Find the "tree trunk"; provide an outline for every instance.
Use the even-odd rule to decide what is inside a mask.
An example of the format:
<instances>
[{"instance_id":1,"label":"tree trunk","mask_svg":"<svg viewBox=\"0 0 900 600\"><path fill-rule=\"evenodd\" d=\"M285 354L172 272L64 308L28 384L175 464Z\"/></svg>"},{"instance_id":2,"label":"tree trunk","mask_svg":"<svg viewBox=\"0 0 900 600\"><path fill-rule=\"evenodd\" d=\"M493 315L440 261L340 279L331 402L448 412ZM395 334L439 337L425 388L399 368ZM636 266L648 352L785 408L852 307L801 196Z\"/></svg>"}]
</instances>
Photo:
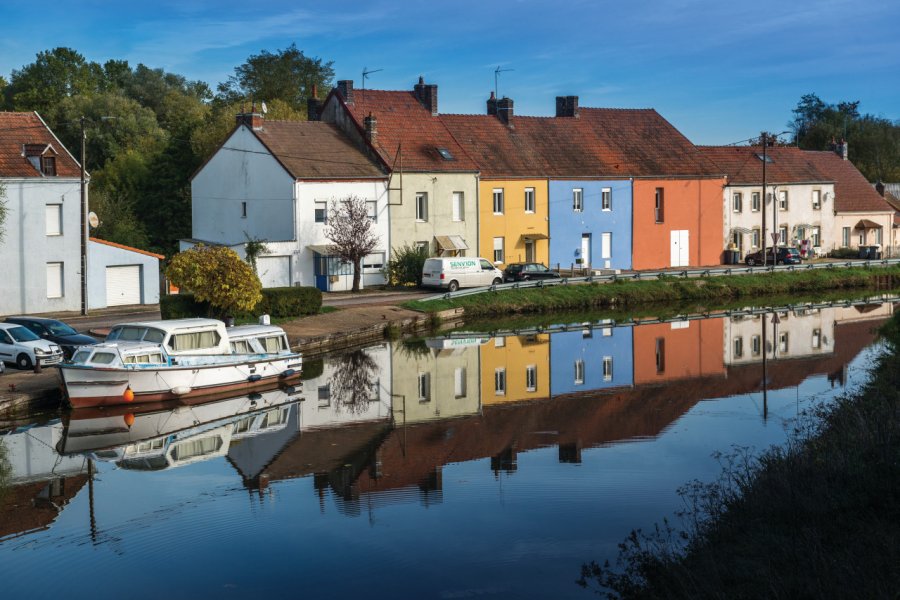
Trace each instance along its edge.
<instances>
[{"instance_id":1,"label":"tree trunk","mask_svg":"<svg viewBox=\"0 0 900 600\"><path fill-rule=\"evenodd\" d=\"M358 292L360 287L361 273L361 259L355 259L354 264L353 282L352 291L354 292Z\"/></svg>"}]
</instances>

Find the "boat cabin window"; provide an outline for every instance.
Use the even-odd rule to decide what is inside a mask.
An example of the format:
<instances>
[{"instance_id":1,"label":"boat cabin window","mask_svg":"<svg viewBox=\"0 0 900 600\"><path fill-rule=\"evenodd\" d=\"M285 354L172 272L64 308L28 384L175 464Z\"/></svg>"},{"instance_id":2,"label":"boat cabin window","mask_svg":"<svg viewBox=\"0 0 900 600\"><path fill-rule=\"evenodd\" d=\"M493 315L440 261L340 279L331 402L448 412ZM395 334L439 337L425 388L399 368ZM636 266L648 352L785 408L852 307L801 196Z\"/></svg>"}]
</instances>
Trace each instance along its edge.
<instances>
[{"instance_id":1,"label":"boat cabin window","mask_svg":"<svg viewBox=\"0 0 900 600\"><path fill-rule=\"evenodd\" d=\"M121 341L140 341L142 340L154 343L161 343L165 337L165 333L160 330L145 327L127 326L114 327L107 337L108 341L120 340Z\"/></svg>"},{"instance_id":2,"label":"boat cabin window","mask_svg":"<svg viewBox=\"0 0 900 600\"><path fill-rule=\"evenodd\" d=\"M148 329L146 334L144 335L143 340L148 342L155 343L162 343L165 336L165 334L163 331L154 329Z\"/></svg>"},{"instance_id":3,"label":"boat cabin window","mask_svg":"<svg viewBox=\"0 0 900 600\"><path fill-rule=\"evenodd\" d=\"M194 440L187 440L177 443L169 453L174 461L181 461L196 457L212 454L219 451L223 443L222 438L218 435Z\"/></svg>"},{"instance_id":4,"label":"boat cabin window","mask_svg":"<svg viewBox=\"0 0 900 600\"><path fill-rule=\"evenodd\" d=\"M110 364L116 359L116 354L108 352L96 352L91 359L91 363L96 364Z\"/></svg>"},{"instance_id":5,"label":"boat cabin window","mask_svg":"<svg viewBox=\"0 0 900 600\"><path fill-rule=\"evenodd\" d=\"M157 352L155 353L132 355L124 357L124 364L161 364L165 363L162 354Z\"/></svg>"},{"instance_id":6,"label":"boat cabin window","mask_svg":"<svg viewBox=\"0 0 900 600\"><path fill-rule=\"evenodd\" d=\"M276 353L287 349L283 336L272 336L259 339L266 353Z\"/></svg>"},{"instance_id":7,"label":"boat cabin window","mask_svg":"<svg viewBox=\"0 0 900 600\"><path fill-rule=\"evenodd\" d=\"M214 330L204 331L186 333L178 333L171 336L168 342L168 346L174 351L183 351L216 348L219 344L221 338L218 332Z\"/></svg>"},{"instance_id":8,"label":"boat cabin window","mask_svg":"<svg viewBox=\"0 0 900 600\"><path fill-rule=\"evenodd\" d=\"M91 350L82 350L75 353L73 357L72 362L78 364L84 364L88 359L91 353Z\"/></svg>"},{"instance_id":9,"label":"boat cabin window","mask_svg":"<svg viewBox=\"0 0 900 600\"><path fill-rule=\"evenodd\" d=\"M289 409L275 409L266 413L260 426L260 429L264 429L277 426L286 423L289 412Z\"/></svg>"},{"instance_id":10,"label":"boat cabin window","mask_svg":"<svg viewBox=\"0 0 900 600\"><path fill-rule=\"evenodd\" d=\"M237 340L230 343L232 353L237 354L251 354L254 353L248 340Z\"/></svg>"}]
</instances>

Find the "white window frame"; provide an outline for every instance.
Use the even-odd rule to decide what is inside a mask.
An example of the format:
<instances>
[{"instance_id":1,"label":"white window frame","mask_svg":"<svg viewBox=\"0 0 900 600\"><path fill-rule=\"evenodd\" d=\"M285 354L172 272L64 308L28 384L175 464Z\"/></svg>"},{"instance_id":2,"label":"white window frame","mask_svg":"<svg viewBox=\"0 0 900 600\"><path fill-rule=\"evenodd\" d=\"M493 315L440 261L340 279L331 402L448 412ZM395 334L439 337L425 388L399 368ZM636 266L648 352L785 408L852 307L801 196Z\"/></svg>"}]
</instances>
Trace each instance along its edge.
<instances>
[{"instance_id":1,"label":"white window frame","mask_svg":"<svg viewBox=\"0 0 900 600\"><path fill-rule=\"evenodd\" d=\"M602 188L601 193L601 210L603 211L610 212L612 209L612 189L607 187L608 188Z\"/></svg>"},{"instance_id":2,"label":"white window frame","mask_svg":"<svg viewBox=\"0 0 900 600\"><path fill-rule=\"evenodd\" d=\"M526 368L525 378L526 380L526 391L531 392L535 392L537 389L537 369L536 365L527 365Z\"/></svg>"},{"instance_id":3,"label":"white window frame","mask_svg":"<svg viewBox=\"0 0 900 600\"><path fill-rule=\"evenodd\" d=\"M452 193L451 203L452 201L452 221L457 222L465 221L465 215L464 192L458 191Z\"/></svg>"},{"instance_id":4,"label":"white window frame","mask_svg":"<svg viewBox=\"0 0 900 600\"><path fill-rule=\"evenodd\" d=\"M579 359L574 362L574 385L580 385L584 384L585 378L585 363L583 359Z\"/></svg>"},{"instance_id":5,"label":"white window frame","mask_svg":"<svg viewBox=\"0 0 900 600\"><path fill-rule=\"evenodd\" d=\"M502 396L506 394L506 370L503 366L495 369L495 395Z\"/></svg>"},{"instance_id":6,"label":"white window frame","mask_svg":"<svg viewBox=\"0 0 900 600\"><path fill-rule=\"evenodd\" d=\"M572 204L573 212L583 212L584 207L583 200L583 188L572 188Z\"/></svg>"},{"instance_id":7,"label":"white window frame","mask_svg":"<svg viewBox=\"0 0 900 600\"><path fill-rule=\"evenodd\" d=\"M493 237L493 260L495 264L505 262L505 237Z\"/></svg>"},{"instance_id":8,"label":"white window frame","mask_svg":"<svg viewBox=\"0 0 900 600\"><path fill-rule=\"evenodd\" d=\"M454 372L454 398L464 398L467 394L467 372L465 367L457 367Z\"/></svg>"},{"instance_id":9,"label":"white window frame","mask_svg":"<svg viewBox=\"0 0 900 600\"><path fill-rule=\"evenodd\" d=\"M812 190L812 208L815 210L821 210L821 190Z\"/></svg>"},{"instance_id":10,"label":"white window frame","mask_svg":"<svg viewBox=\"0 0 900 600\"><path fill-rule=\"evenodd\" d=\"M733 339L733 354L735 358L743 358L743 336L738 336Z\"/></svg>"},{"instance_id":11,"label":"white window frame","mask_svg":"<svg viewBox=\"0 0 900 600\"><path fill-rule=\"evenodd\" d=\"M63 233L62 204L47 204L45 207L45 232L47 236L61 236Z\"/></svg>"},{"instance_id":12,"label":"white window frame","mask_svg":"<svg viewBox=\"0 0 900 600\"><path fill-rule=\"evenodd\" d=\"M612 381L613 377L613 356L604 356L602 360L602 365L603 381Z\"/></svg>"},{"instance_id":13,"label":"white window frame","mask_svg":"<svg viewBox=\"0 0 900 600\"><path fill-rule=\"evenodd\" d=\"M842 227L842 247L849 247L851 238L851 231L850 227Z\"/></svg>"},{"instance_id":14,"label":"white window frame","mask_svg":"<svg viewBox=\"0 0 900 600\"><path fill-rule=\"evenodd\" d=\"M742 213L742 192L734 192L732 196L732 211L735 213Z\"/></svg>"},{"instance_id":15,"label":"white window frame","mask_svg":"<svg viewBox=\"0 0 900 600\"><path fill-rule=\"evenodd\" d=\"M762 353L761 336L759 335L753 335L751 338L751 352L753 356L758 356Z\"/></svg>"},{"instance_id":16,"label":"white window frame","mask_svg":"<svg viewBox=\"0 0 900 600\"><path fill-rule=\"evenodd\" d=\"M328 205L327 201L318 201L318 200L314 202L314 222L323 224L327 223L328 213ZM319 214L321 214L323 218L319 219Z\"/></svg>"},{"instance_id":17,"label":"white window frame","mask_svg":"<svg viewBox=\"0 0 900 600\"><path fill-rule=\"evenodd\" d=\"M751 246L755 248L760 248L761 238L761 232L759 228L755 228L751 230Z\"/></svg>"},{"instance_id":18,"label":"white window frame","mask_svg":"<svg viewBox=\"0 0 900 600\"><path fill-rule=\"evenodd\" d=\"M431 374L428 372L419 372L417 379L417 392L419 403L428 403L431 399L431 384L430 386Z\"/></svg>"},{"instance_id":19,"label":"white window frame","mask_svg":"<svg viewBox=\"0 0 900 600\"><path fill-rule=\"evenodd\" d=\"M505 201L504 196L504 188L494 188L492 192L493 206L493 215L500 215L504 214L504 205Z\"/></svg>"},{"instance_id":20,"label":"white window frame","mask_svg":"<svg viewBox=\"0 0 900 600\"><path fill-rule=\"evenodd\" d=\"M65 296L64 275L64 262L47 262L46 268L47 298L61 298Z\"/></svg>"},{"instance_id":21,"label":"white window frame","mask_svg":"<svg viewBox=\"0 0 900 600\"><path fill-rule=\"evenodd\" d=\"M780 226L778 231L779 233L779 245L787 245L788 237L788 228L784 226Z\"/></svg>"},{"instance_id":22,"label":"white window frame","mask_svg":"<svg viewBox=\"0 0 900 600\"><path fill-rule=\"evenodd\" d=\"M761 209L761 192L751 192L751 212L759 212Z\"/></svg>"},{"instance_id":23,"label":"white window frame","mask_svg":"<svg viewBox=\"0 0 900 600\"><path fill-rule=\"evenodd\" d=\"M535 208L535 188L531 187L527 187L524 191L524 201L525 213L534 213L536 209Z\"/></svg>"},{"instance_id":24,"label":"white window frame","mask_svg":"<svg viewBox=\"0 0 900 600\"><path fill-rule=\"evenodd\" d=\"M789 198L787 190L779 190L779 210L786 211L789 209Z\"/></svg>"},{"instance_id":25,"label":"white window frame","mask_svg":"<svg viewBox=\"0 0 900 600\"><path fill-rule=\"evenodd\" d=\"M371 200L366 200L367 211L367 215L372 222L377 222L377 211L378 213L377 205L377 201Z\"/></svg>"},{"instance_id":26,"label":"white window frame","mask_svg":"<svg viewBox=\"0 0 900 600\"><path fill-rule=\"evenodd\" d=\"M417 222L428 222L428 192L418 192L415 196L415 205L416 213L415 217Z\"/></svg>"}]
</instances>

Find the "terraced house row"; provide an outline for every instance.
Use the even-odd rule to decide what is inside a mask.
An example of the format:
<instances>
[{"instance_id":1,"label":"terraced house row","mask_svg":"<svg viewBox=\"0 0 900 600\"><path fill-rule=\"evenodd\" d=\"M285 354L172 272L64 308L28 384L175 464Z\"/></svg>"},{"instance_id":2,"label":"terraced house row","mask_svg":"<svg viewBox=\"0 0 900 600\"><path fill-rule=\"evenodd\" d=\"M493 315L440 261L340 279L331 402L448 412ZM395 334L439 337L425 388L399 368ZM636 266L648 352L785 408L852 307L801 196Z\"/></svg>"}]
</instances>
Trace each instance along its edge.
<instances>
[{"instance_id":1,"label":"terraced house row","mask_svg":"<svg viewBox=\"0 0 900 600\"><path fill-rule=\"evenodd\" d=\"M580 108L578 96L556 97L554 117L516 116L513 99L489 97L482 115L441 114L438 109L438 86L420 80L410 91L355 90L352 81L342 80L324 99L308 99L309 122L272 121L257 113L238 115L235 129L192 179L193 239L182 241L182 249L197 243L225 244L240 252L249 238L266 241L272 253L259 259L259 272L265 286L314 285L325 291L350 289L351 267L330 254L324 232L329 202L351 195L366 199L382 245L364 261L363 286L384 283L384 269L392 250L408 245L426 247L433 256L483 256L502 268L511 262L538 261L554 267L631 270L723 264L732 248L743 255L760 247L765 234L776 232L780 244L797 246L817 256L838 249L891 243L894 211L846 158L846 144L819 153L784 147L697 147L653 109ZM763 194L763 155L768 184Z\"/></svg>"}]
</instances>

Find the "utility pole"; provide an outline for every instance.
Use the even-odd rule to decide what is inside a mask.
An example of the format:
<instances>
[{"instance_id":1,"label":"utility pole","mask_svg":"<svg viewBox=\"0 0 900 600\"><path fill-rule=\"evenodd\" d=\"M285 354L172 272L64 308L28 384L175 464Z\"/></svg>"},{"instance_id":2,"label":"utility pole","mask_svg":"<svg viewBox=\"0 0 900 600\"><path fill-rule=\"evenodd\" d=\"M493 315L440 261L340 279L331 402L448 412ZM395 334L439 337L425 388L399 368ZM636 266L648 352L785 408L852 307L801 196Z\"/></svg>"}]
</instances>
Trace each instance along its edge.
<instances>
[{"instance_id":1,"label":"utility pole","mask_svg":"<svg viewBox=\"0 0 900 600\"><path fill-rule=\"evenodd\" d=\"M766 237L766 209L765 211L767 182L766 178L767 158L767 132L761 132L762 153L762 195L761 202L762 228L761 232L762 254L762 260L764 268L767 264ZM773 204L774 206L774 197Z\"/></svg>"},{"instance_id":2,"label":"utility pole","mask_svg":"<svg viewBox=\"0 0 900 600\"><path fill-rule=\"evenodd\" d=\"M80 120L81 142L80 171L81 229L81 315L88 315L87 280L87 205L85 159L86 149L85 117L81 116Z\"/></svg>"}]
</instances>

